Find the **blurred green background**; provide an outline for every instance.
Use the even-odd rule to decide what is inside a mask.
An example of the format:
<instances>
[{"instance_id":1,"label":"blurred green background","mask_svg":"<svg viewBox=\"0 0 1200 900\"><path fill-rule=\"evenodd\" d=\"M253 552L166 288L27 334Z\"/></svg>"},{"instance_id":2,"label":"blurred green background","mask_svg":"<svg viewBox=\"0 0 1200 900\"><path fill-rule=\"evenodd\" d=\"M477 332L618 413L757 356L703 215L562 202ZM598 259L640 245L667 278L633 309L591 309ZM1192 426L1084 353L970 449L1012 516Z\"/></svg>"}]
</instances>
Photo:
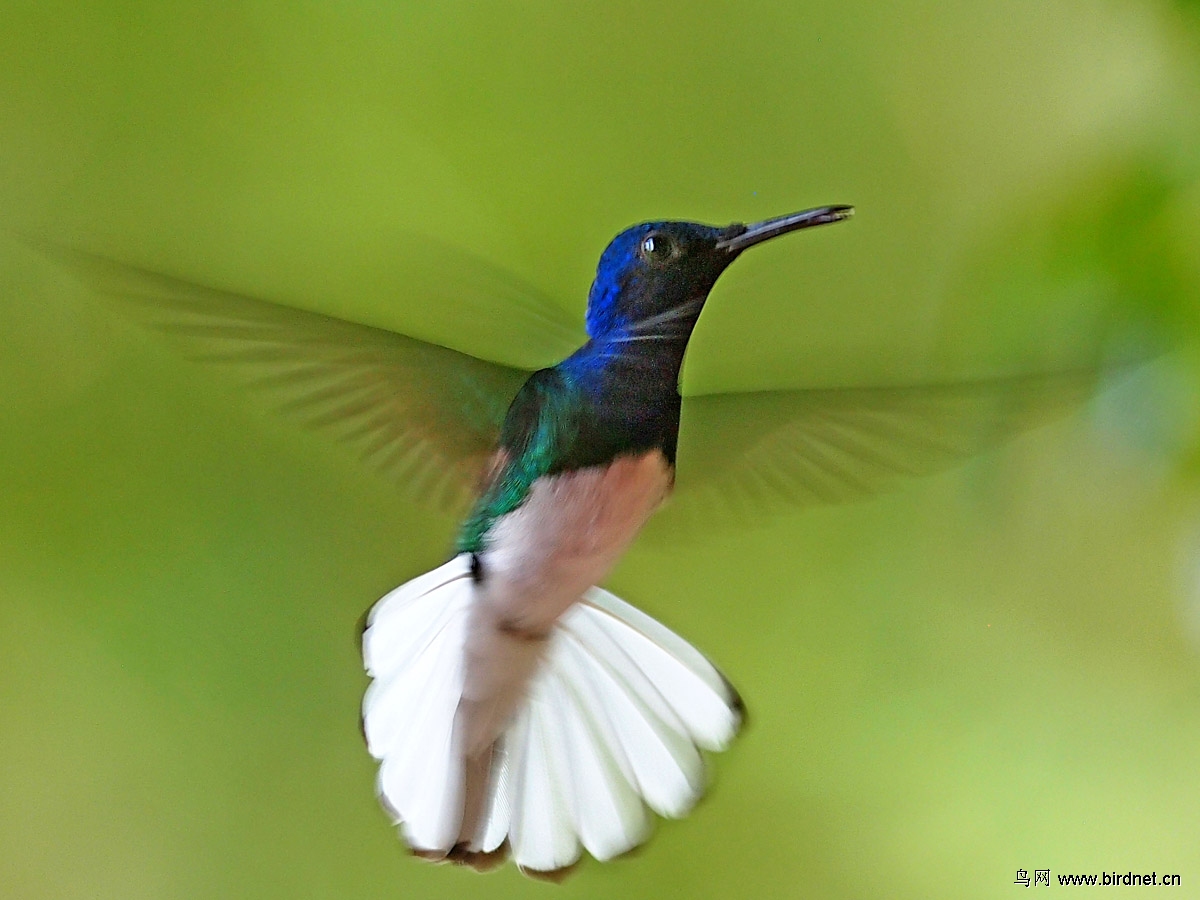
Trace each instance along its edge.
<instances>
[{"instance_id":1,"label":"blurred green background","mask_svg":"<svg viewBox=\"0 0 1200 900\"><path fill-rule=\"evenodd\" d=\"M684 379L688 390L888 382L1045 368L1166 343L1176 349L1071 416L954 471L865 504L814 510L744 529L634 547L608 585L675 627L718 661L748 699L752 727L716 764L712 794L687 821L667 823L642 855L576 873L560 896L908 898L1010 897L1017 869L1180 873L1180 898L1200 893L1200 537L1197 332L1200 268L1200 8L1195 3L1053 0L866 3L88 3L6 1L0 11L0 224L203 282L513 358L533 351L489 343L405 275L416 235L430 235L515 274L580 316L595 260L612 233L643 218L754 219L824 203L856 203L854 222L757 249L724 277L697 330ZM356 718L363 685L354 622L380 594L444 559L455 524L409 504L343 449L268 413L221 373L183 361L165 342L120 319L16 241L0 243L0 896L18 898L519 897L552 890L506 869L486 877L409 860L378 809Z\"/></svg>"}]
</instances>

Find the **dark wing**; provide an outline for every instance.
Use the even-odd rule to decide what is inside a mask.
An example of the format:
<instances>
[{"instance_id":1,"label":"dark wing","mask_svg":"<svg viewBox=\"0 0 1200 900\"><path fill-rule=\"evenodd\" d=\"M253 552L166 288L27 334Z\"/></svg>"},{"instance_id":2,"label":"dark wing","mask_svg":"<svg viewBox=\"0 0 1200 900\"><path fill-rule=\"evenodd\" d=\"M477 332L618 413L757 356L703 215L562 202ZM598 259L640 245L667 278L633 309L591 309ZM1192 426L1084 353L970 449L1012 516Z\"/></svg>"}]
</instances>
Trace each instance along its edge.
<instances>
[{"instance_id":1,"label":"dark wing","mask_svg":"<svg viewBox=\"0 0 1200 900\"><path fill-rule=\"evenodd\" d=\"M1095 392L1101 371L1093 368L1044 374L900 387L787 390L693 396L683 401L675 497L659 517L675 524L708 522L723 511L745 519L804 506L852 501L889 489L900 477L935 473L1077 407Z\"/></svg>"},{"instance_id":2,"label":"dark wing","mask_svg":"<svg viewBox=\"0 0 1200 900\"><path fill-rule=\"evenodd\" d=\"M362 457L396 479L413 498L445 510L460 509L473 495L490 451L494 450L507 406L530 373L529 369L486 361L455 350L388 331L192 283L78 251L40 247L99 293L119 299L119 308L178 339L191 359L232 364L253 386L273 394L283 408L311 426L322 428L360 447Z\"/></svg>"}]
</instances>

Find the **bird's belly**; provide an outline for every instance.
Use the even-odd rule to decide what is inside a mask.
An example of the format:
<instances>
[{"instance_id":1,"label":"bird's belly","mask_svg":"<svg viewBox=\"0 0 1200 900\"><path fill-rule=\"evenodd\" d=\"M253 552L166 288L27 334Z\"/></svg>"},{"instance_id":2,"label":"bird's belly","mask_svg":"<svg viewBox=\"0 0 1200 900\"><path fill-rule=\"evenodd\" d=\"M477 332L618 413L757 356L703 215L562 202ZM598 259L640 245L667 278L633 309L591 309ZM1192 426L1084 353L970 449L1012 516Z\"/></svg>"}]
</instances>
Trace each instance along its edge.
<instances>
[{"instance_id":1,"label":"bird's belly","mask_svg":"<svg viewBox=\"0 0 1200 900\"><path fill-rule=\"evenodd\" d=\"M484 574L481 599L502 627L533 636L547 633L555 620L591 586L600 582L627 548L634 537L668 493L673 481L673 470L663 454L657 450L642 455L618 457L613 463L542 478L534 483L524 504L494 523L482 560Z\"/></svg>"}]
</instances>

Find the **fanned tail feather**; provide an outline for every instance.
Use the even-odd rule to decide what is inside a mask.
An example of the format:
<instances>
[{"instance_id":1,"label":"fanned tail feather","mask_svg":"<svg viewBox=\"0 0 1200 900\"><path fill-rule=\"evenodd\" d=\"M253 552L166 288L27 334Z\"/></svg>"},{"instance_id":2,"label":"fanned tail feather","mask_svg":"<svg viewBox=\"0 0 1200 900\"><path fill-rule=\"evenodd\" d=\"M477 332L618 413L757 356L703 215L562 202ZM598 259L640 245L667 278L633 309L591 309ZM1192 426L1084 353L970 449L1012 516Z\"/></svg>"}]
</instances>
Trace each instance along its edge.
<instances>
[{"instance_id":1,"label":"fanned tail feather","mask_svg":"<svg viewBox=\"0 0 1200 900\"><path fill-rule=\"evenodd\" d=\"M488 868L509 853L526 873L551 875L571 868L585 850L601 861L626 853L646 840L652 828L651 810L667 818L685 815L706 789L703 752L726 749L740 727L744 710L736 691L696 649L666 627L603 589L591 588L556 624L524 697L485 756L468 758L456 715L464 688L464 648L475 590L467 554L388 593L371 611L363 642L365 665L372 680L362 706L368 749L381 762L377 793L417 855ZM485 785L482 800L470 800L472 777Z\"/></svg>"}]
</instances>

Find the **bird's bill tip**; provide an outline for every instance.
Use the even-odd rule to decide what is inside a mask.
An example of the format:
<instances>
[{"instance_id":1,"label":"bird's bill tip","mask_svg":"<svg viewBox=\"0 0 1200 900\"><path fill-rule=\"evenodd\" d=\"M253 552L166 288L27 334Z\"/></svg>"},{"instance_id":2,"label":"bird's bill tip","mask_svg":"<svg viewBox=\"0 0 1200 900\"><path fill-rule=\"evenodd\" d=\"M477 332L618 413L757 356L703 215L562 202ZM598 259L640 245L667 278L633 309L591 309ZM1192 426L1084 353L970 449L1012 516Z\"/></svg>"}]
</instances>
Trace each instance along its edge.
<instances>
[{"instance_id":1,"label":"bird's bill tip","mask_svg":"<svg viewBox=\"0 0 1200 900\"><path fill-rule=\"evenodd\" d=\"M732 253L736 253L756 244L787 233L805 228L835 223L850 218L856 210L851 205L831 205L806 210L746 225L734 225L729 229L735 233L717 242L716 247Z\"/></svg>"}]
</instances>

